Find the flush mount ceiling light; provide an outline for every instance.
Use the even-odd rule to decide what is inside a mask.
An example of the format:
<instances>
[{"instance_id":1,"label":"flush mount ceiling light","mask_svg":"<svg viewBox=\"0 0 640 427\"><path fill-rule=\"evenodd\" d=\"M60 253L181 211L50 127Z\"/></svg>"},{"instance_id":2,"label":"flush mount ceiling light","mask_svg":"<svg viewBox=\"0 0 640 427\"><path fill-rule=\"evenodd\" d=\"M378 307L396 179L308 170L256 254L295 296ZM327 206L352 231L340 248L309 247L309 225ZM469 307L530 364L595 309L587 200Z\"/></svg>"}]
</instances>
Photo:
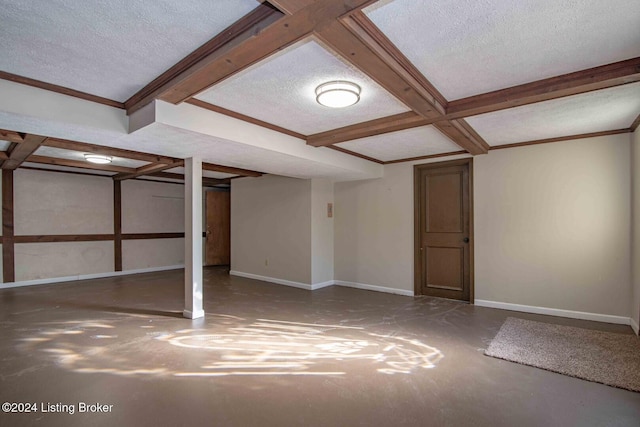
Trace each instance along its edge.
<instances>
[{"instance_id":1,"label":"flush mount ceiling light","mask_svg":"<svg viewBox=\"0 0 640 427\"><path fill-rule=\"evenodd\" d=\"M85 160L92 163L101 164L107 164L112 162L112 157L110 156L94 154L84 154L84 156Z\"/></svg>"},{"instance_id":2,"label":"flush mount ceiling light","mask_svg":"<svg viewBox=\"0 0 640 427\"><path fill-rule=\"evenodd\" d=\"M342 108L356 104L360 98L361 88L357 84L346 81L332 81L319 85L315 90L317 102L321 105L333 108Z\"/></svg>"}]
</instances>

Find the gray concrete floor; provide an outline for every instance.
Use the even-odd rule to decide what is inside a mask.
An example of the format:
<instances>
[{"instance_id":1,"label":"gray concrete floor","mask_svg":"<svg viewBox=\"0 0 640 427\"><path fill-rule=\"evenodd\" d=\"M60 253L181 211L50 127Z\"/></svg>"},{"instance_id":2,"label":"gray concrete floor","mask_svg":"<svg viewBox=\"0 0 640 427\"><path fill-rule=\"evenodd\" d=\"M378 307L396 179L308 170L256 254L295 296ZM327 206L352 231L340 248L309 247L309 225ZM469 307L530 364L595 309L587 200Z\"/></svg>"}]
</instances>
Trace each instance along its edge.
<instances>
[{"instance_id":1,"label":"gray concrete floor","mask_svg":"<svg viewBox=\"0 0 640 427\"><path fill-rule=\"evenodd\" d=\"M229 276L224 268L205 269L205 319L192 321L182 318L182 271L177 271L4 290L0 291L0 402L36 403L36 413L0 413L0 426L178 426L182 425L245 426L640 426L640 394L484 356L484 351L508 316L632 334L630 327L496 310L440 299L406 297L332 286L312 292ZM80 412L80 403L112 405L109 413Z\"/></svg>"}]
</instances>

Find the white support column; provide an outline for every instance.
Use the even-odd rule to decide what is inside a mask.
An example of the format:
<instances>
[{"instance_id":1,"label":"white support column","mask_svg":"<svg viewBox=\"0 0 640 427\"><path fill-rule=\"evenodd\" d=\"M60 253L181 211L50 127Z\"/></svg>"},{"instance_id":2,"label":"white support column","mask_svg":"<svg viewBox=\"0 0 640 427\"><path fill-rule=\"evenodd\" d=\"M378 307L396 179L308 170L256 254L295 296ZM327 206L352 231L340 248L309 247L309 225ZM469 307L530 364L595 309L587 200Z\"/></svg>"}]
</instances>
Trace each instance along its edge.
<instances>
[{"instance_id":1,"label":"white support column","mask_svg":"<svg viewBox=\"0 0 640 427\"><path fill-rule=\"evenodd\" d=\"M202 246L202 160L198 158L187 158L185 162L185 279L185 308L183 313L184 317L192 319L204 317L205 313L203 309L203 271Z\"/></svg>"}]
</instances>

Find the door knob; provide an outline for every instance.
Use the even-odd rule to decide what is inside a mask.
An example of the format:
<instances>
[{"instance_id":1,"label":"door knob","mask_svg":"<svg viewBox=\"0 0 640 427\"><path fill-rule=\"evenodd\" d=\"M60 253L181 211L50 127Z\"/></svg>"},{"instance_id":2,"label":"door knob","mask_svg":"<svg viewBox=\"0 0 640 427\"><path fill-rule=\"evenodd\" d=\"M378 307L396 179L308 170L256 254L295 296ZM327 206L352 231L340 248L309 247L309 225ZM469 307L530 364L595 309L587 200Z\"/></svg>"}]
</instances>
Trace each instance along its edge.
<instances>
[{"instance_id":1,"label":"door knob","mask_svg":"<svg viewBox=\"0 0 640 427\"><path fill-rule=\"evenodd\" d=\"M466 243L470 242L469 241L469 239L470 238L467 237L463 238L463 242Z\"/></svg>"}]
</instances>

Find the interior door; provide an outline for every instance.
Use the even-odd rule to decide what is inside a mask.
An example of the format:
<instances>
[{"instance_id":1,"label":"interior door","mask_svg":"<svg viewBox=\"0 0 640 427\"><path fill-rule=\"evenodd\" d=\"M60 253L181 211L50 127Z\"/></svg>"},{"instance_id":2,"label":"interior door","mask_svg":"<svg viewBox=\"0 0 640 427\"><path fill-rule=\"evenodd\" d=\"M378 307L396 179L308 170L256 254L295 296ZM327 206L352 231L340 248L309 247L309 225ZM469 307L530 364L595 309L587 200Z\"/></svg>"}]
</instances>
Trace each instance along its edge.
<instances>
[{"instance_id":1,"label":"interior door","mask_svg":"<svg viewBox=\"0 0 640 427\"><path fill-rule=\"evenodd\" d=\"M448 298L472 302L472 219L471 179L472 159L415 166L415 211L416 218L415 291L416 295L425 295Z\"/></svg>"},{"instance_id":2,"label":"interior door","mask_svg":"<svg viewBox=\"0 0 640 427\"><path fill-rule=\"evenodd\" d=\"M205 265L230 265L230 191L207 191L205 198L206 225L205 240Z\"/></svg>"}]
</instances>

